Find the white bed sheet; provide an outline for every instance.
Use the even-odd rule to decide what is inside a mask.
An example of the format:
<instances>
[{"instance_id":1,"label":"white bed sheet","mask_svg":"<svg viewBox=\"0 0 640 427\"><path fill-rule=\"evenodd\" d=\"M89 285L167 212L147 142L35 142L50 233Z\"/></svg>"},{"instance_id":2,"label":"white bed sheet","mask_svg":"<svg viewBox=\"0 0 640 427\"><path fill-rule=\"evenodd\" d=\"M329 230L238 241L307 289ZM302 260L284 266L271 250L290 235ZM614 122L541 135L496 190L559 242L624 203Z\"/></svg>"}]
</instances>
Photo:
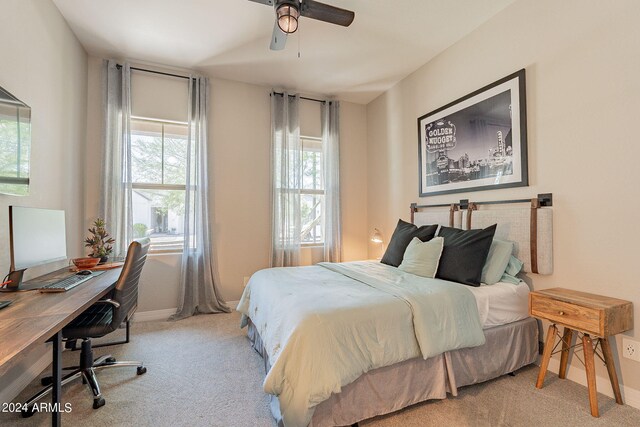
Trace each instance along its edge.
<instances>
[{"instance_id":1,"label":"white bed sheet","mask_svg":"<svg viewBox=\"0 0 640 427\"><path fill-rule=\"evenodd\" d=\"M510 323L529 317L528 310L528 300L529 288L527 284L522 282L517 285L511 283L501 282L491 285L482 285L478 287L469 287L469 289L475 296L482 326L485 329Z\"/></svg>"}]
</instances>

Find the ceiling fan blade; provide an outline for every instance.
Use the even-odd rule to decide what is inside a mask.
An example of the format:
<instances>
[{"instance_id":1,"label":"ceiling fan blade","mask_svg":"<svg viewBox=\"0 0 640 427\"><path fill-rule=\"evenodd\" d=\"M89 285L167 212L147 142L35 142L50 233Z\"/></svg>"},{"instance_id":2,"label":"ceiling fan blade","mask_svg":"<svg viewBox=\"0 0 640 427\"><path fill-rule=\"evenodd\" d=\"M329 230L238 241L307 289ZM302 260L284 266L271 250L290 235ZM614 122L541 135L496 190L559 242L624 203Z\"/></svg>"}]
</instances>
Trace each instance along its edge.
<instances>
[{"instance_id":1,"label":"ceiling fan blade","mask_svg":"<svg viewBox=\"0 0 640 427\"><path fill-rule=\"evenodd\" d=\"M310 18L335 24L347 27L353 22L355 16L354 12L311 0L302 0L301 9L301 15Z\"/></svg>"},{"instance_id":2,"label":"ceiling fan blade","mask_svg":"<svg viewBox=\"0 0 640 427\"><path fill-rule=\"evenodd\" d=\"M280 50L284 49L286 42L287 38L287 34L281 30L276 22L274 26L273 33L271 40L270 50Z\"/></svg>"},{"instance_id":3,"label":"ceiling fan blade","mask_svg":"<svg viewBox=\"0 0 640 427\"><path fill-rule=\"evenodd\" d=\"M266 5L273 6L274 4L274 0L249 0L258 3L264 4Z\"/></svg>"}]
</instances>

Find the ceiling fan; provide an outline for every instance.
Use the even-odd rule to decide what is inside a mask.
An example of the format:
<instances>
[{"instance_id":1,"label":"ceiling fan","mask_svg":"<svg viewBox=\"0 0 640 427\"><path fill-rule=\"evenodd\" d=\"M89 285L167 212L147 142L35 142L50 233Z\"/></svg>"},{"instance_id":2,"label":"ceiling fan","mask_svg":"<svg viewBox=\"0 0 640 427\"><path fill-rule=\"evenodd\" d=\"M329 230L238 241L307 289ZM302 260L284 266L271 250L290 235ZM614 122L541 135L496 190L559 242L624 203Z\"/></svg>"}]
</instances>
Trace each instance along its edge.
<instances>
[{"instance_id":1,"label":"ceiling fan","mask_svg":"<svg viewBox=\"0 0 640 427\"><path fill-rule=\"evenodd\" d=\"M298 20L300 16L322 21L347 27L353 22L355 16L354 12L329 5L312 0L249 0L274 7L276 14L276 20L271 41L270 50L280 50L284 49L286 43L287 35L295 32L298 27Z\"/></svg>"}]
</instances>

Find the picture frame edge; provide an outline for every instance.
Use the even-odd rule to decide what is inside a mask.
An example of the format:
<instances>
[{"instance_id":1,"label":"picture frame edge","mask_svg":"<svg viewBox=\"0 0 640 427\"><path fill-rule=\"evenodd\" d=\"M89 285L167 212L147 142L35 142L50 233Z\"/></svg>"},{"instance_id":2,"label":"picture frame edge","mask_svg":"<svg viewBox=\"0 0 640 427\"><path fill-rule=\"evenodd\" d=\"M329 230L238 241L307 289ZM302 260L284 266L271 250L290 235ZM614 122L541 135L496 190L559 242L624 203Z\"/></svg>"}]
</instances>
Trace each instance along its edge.
<instances>
[{"instance_id":1,"label":"picture frame edge","mask_svg":"<svg viewBox=\"0 0 640 427\"><path fill-rule=\"evenodd\" d=\"M425 197L468 192L485 191L529 186L528 155L528 134L526 99L526 66L512 73L480 88L447 104L417 118L418 159L419 167L418 175L419 187L419 197ZM508 183L472 187L468 188L445 190L427 193L422 185L422 177L423 169L422 152L421 127L420 123L423 119L491 89L494 87L517 78L518 80L520 127L521 173L521 181Z\"/></svg>"}]
</instances>

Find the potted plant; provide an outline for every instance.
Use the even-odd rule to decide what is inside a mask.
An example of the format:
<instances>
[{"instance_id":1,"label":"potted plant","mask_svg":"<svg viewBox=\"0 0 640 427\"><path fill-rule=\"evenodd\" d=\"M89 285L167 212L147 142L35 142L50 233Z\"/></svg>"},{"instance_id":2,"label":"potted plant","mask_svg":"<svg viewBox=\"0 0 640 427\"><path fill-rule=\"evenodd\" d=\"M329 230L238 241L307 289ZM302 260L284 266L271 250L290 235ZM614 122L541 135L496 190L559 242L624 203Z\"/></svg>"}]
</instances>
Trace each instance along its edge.
<instances>
[{"instance_id":1,"label":"potted plant","mask_svg":"<svg viewBox=\"0 0 640 427\"><path fill-rule=\"evenodd\" d=\"M110 237L106 230L106 223L102 218L98 218L93 222L93 227L88 230L91 235L85 239L85 247L91 248L91 252L88 256L95 258L100 258L100 264L105 263L113 250L112 244L116 241Z\"/></svg>"}]
</instances>

